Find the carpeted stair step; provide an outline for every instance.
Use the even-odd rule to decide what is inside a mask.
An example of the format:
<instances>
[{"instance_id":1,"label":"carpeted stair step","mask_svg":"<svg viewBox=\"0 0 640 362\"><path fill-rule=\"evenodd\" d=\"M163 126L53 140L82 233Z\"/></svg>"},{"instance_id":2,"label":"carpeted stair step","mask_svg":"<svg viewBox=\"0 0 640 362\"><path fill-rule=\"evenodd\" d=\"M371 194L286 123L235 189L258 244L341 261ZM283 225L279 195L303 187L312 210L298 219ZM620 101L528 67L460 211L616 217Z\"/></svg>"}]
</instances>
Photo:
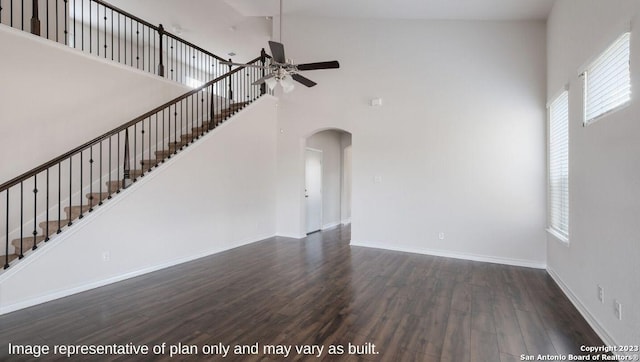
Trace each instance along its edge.
<instances>
[{"instance_id":1,"label":"carpeted stair step","mask_svg":"<svg viewBox=\"0 0 640 362\"><path fill-rule=\"evenodd\" d=\"M14 239L11 243L14 247L16 256L20 256L20 246L22 242L23 253L29 250L33 247L35 241L36 246L46 238L42 235L39 235L34 238L33 236L25 237L21 240L22 239ZM57 224L56 225L56 233L57 231Z\"/></svg>"},{"instance_id":2,"label":"carpeted stair step","mask_svg":"<svg viewBox=\"0 0 640 362\"><path fill-rule=\"evenodd\" d=\"M237 103L233 103L227 108L224 110L229 110L236 111L242 108L248 104L250 102L239 102Z\"/></svg>"},{"instance_id":3,"label":"carpeted stair step","mask_svg":"<svg viewBox=\"0 0 640 362\"><path fill-rule=\"evenodd\" d=\"M85 205L79 206L80 205L77 206L65 207L64 210L66 214L69 219L74 220L79 218L82 213L83 217L86 213L87 214L92 207L89 205ZM95 203L91 206L95 207L97 203Z\"/></svg>"},{"instance_id":4,"label":"carpeted stair step","mask_svg":"<svg viewBox=\"0 0 640 362\"><path fill-rule=\"evenodd\" d=\"M106 192L101 192L103 193L97 192L92 193L86 194L87 199L91 204L95 206L96 205L102 201L106 200L109 197L110 193Z\"/></svg>"},{"instance_id":5,"label":"carpeted stair step","mask_svg":"<svg viewBox=\"0 0 640 362\"><path fill-rule=\"evenodd\" d=\"M144 173L146 172L146 170L144 171L141 169L132 169L134 170L130 170L130 176L132 180L139 177Z\"/></svg>"},{"instance_id":6,"label":"carpeted stair step","mask_svg":"<svg viewBox=\"0 0 640 362\"><path fill-rule=\"evenodd\" d=\"M8 259L8 263L10 263L14 260L18 259L18 255L12 254L10 254ZM4 264L6 260L5 256L3 255L1 256L0 257L0 270Z\"/></svg>"},{"instance_id":7,"label":"carpeted stair step","mask_svg":"<svg viewBox=\"0 0 640 362\"><path fill-rule=\"evenodd\" d=\"M193 127L192 131L197 134L203 134L208 131L210 130L210 125L211 121L207 120L208 121L204 121L202 125ZM212 129L216 127L222 123L226 118L225 116L217 115L214 117Z\"/></svg>"},{"instance_id":8,"label":"carpeted stair step","mask_svg":"<svg viewBox=\"0 0 640 362\"><path fill-rule=\"evenodd\" d=\"M179 150L185 146L188 142L183 142L182 140L176 143L172 141L168 144L156 151L155 152L156 159L161 160L163 160L171 155L175 153L176 149ZM157 162L160 163L160 161Z\"/></svg>"},{"instance_id":9,"label":"carpeted stair step","mask_svg":"<svg viewBox=\"0 0 640 362\"><path fill-rule=\"evenodd\" d=\"M200 135L201 134L193 133L185 133L180 136L180 140L181 142L185 142L187 143L195 141Z\"/></svg>"},{"instance_id":10,"label":"carpeted stair step","mask_svg":"<svg viewBox=\"0 0 640 362\"><path fill-rule=\"evenodd\" d=\"M58 225L60 225L60 228L63 228L68 225L68 224L70 220L66 219L62 219L58 224L58 220L54 220L46 222L41 222L39 225L44 235L45 234L47 233L47 224L48 226L48 235L50 236L58 232Z\"/></svg>"},{"instance_id":11,"label":"carpeted stair step","mask_svg":"<svg viewBox=\"0 0 640 362\"><path fill-rule=\"evenodd\" d=\"M113 181L108 181L105 183L107 187L107 192L113 194L115 193L122 188L122 180L111 180Z\"/></svg>"},{"instance_id":12,"label":"carpeted stair step","mask_svg":"<svg viewBox=\"0 0 640 362\"><path fill-rule=\"evenodd\" d=\"M156 159L148 159L146 160L142 160L141 159L140 164L143 168L143 169L148 170L156 166L160 163L160 161Z\"/></svg>"},{"instance_id":13,"label":"carpeted stair step","mask_svg":"<svg viewBox=\"0 0 640 362\"><path fill-rule=\"evenodd\" d=\"M168 149L164 149L166 150L155 151L156 158L159 160L164 160L164 159L169 157L169 156L174 153L170 150Z\"/></svg>"}]
</instances>

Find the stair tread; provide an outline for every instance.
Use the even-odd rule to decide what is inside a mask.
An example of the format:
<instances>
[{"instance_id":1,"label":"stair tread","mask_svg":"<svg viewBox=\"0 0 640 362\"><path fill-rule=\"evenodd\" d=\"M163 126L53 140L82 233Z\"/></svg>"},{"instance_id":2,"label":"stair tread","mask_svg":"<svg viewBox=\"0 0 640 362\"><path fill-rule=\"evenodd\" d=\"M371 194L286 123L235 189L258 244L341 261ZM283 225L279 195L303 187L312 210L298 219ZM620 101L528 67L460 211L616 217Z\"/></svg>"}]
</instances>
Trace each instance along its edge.
<instances>
[{"instance_id":1,"label":"stair tread","mask_svg":"<svg viewBox=\"0 0 640 362\"><path fill-rule=\"evenodd\" d=\"M10 263L14 260L18 259L18 255L14 254L9 254L8 257L8 263ZM2 263L3 265L6 258L4 255L0 257L3 262Z\"/></svg>"},{"instance_id":2,"label":"stair tread","mask_svg":"<svg viewBox=\"0 0 640 362\"><path fill-rule=\"evenodd\" d=\"M67 218L74 220L79 218L81 214L85 214L89 212L93 208L97 206L95 203L91 205L75 205L70 207L68 206L64 208L66 215L67 213Z\"/></svg>"},{"instance_id":3,"label":"stair tread","mask_svg":"<svg viewBox=\"0 0 640 362\"><path fill-rule=\"evenodd\" d=\"M26 250L32 247L34 243L34 239L36 244L36 245L41 242L44 241L45 237L43 235L39 235L34 238L33 236L25 237L22 239L22 243L24 250ZM19 238L17 239L12 240L11 244L13 245L16 250L16 252L18 251L20 247L21 239Z\"/></svg>"},{"instance_id":4,"label":"stair tread","mask_svg":"<svg viewBox=\"0 0 640 362\"><path fill-rule=\"evenodd\" d=\"M86 197L93 206L94 206L101 201L103 201L107 199L111 194L112 193L106 192L92 192L94 193L90 193L86 194Z\"/></svg>"},{"instance_id":5,"label":"stair tread","mask_svg":"<svg viewBox=\"0 0 640 362\"><path fill-rule=\"evenodd\" d=\"M69 224L70 220L68 219L61 219L58 224L58 220L52 220L44 222L39 223L39 226L42 231L43 235L47 233L47 223L49 227L48 231L48 235L52 235L58 232L58 225L62 228L63 228Z\"/></svg>"},{"instance_id":6,"label":"stair tread","mask_svg":"<svg viewBox=\"0 0 640 362\"><path fill-rule=\"evenodd\" d=\"M55 223L56 226L58 224L58 220L52 220L48 221L40 222L39 225L42 228L48 223L52 225ZM63 226L69 223L70 220L68 219L62 219L60 220L59 221L61 226Z\"/></svg>"},{"instance_id":7,"label":"stair tread","mask_svg":"<svg viewBox=\"0 0 640 362\"><path fill-rule=\"evenodd\" d=\"M64 207L65 212L67 212L69 210L76 210L82 208L84 212L84 210L87 210L92 206L88 205L71 205L73 206L68 206Z\"/></svg>"}]
</instances>

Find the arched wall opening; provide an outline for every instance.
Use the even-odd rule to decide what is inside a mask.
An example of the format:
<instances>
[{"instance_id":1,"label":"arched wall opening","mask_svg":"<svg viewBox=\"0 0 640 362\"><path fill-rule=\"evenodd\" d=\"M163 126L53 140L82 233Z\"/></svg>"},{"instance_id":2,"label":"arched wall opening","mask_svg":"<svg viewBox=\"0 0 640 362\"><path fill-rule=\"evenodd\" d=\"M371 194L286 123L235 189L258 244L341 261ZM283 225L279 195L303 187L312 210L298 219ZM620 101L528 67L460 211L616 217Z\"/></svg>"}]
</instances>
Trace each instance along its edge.
<instances>
[{"instance_id":1,"label":"arched wall opening","mask_svg":"<svg viewBox=\"0 0 640 362\"><path fill-rule=\"evenodd\" d=\"M333 227L342 224L349 224L351 220L351 213L352 137L351 133L338 129L328 129L315 132L305 139L305 196L303 209L305 225L305 234Z\"/></svg>"}]
</instances>

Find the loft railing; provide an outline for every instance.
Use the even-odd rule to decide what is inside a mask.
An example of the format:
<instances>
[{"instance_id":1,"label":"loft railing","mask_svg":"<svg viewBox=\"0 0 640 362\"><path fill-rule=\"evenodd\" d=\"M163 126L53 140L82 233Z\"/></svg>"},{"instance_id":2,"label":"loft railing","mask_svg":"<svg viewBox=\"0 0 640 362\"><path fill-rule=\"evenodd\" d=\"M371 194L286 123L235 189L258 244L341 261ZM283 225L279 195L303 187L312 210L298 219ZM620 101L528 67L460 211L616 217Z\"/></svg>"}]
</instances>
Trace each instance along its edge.
<instances>
[{"instance_id":1,"label":"loft railing","mask_svg":"<svg viewBox=\"0 0 640 362\"><path fill-rule=\"evenodd\" d=\"M0 253L0 264L7 270L14 259L22 259L28 251L37 249L39 245L62 231L131 184L153 170L173 155L219 125L247 104L266 93L265 85L255 86L251 84L265 75L264 69L252 67L240 67L233 70L229 67L229 72L106 133L28 172L0 185L0 245L5 246ZM270 59L263 50L260 56L246 65L268 65Z\"/></svg>"},{"instance_id":2,"label":"loft railing","mask_svg":"<svg viewBox=\"0 0 640 362\"><path fill-rule=\"evenodd\" d=\"M227 69L225 65L220 64L224 59L205 50L165 30L161 23L157 26L101 0L0 0L0 23L28 32L102 58L114 61L141 70L158 75L194 88L225 73Z\"/></svg>"}]
</instances>

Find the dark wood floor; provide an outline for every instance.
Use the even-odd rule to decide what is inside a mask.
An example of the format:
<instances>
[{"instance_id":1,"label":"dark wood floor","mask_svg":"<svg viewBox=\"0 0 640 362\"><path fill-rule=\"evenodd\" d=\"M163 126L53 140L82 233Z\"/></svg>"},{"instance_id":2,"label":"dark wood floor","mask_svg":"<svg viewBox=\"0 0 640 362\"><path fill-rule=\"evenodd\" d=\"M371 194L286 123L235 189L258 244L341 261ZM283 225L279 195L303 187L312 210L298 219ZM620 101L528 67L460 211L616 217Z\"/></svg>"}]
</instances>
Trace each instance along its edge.
<instances>
[{"instance_id":1,"label":"dark wood floor","mask_svg":"<svg viewBox=\"0 0 640 362\"><path fill-rule=\"evenodd\" d=\"M322 360L409 361L519 361L521 354L579 354L580 345L603 345L600 340L546 273L540 270L348 246L350 228L335 228L300 240L277 238L243 247L192 262L6 315L0 317L0 361L29 360L8 355L8 344L86 345L97 344L170 344L197 345L200 353L205 345L268 344L298 345L309 344L325 345ZM372 343L379 354L347 355L348 343L363 347ZM278 356L261 354L256 356L229 356L223 360L277 360ZM345 355L327 356L328 345L345 345ZM138 360L128 356L112 357L83 357L76 360ZM189 360L206 358L183 355L170 360ZM297 355L293 349L288 359L316 359Z\"/></svg>"}]
</instances>

